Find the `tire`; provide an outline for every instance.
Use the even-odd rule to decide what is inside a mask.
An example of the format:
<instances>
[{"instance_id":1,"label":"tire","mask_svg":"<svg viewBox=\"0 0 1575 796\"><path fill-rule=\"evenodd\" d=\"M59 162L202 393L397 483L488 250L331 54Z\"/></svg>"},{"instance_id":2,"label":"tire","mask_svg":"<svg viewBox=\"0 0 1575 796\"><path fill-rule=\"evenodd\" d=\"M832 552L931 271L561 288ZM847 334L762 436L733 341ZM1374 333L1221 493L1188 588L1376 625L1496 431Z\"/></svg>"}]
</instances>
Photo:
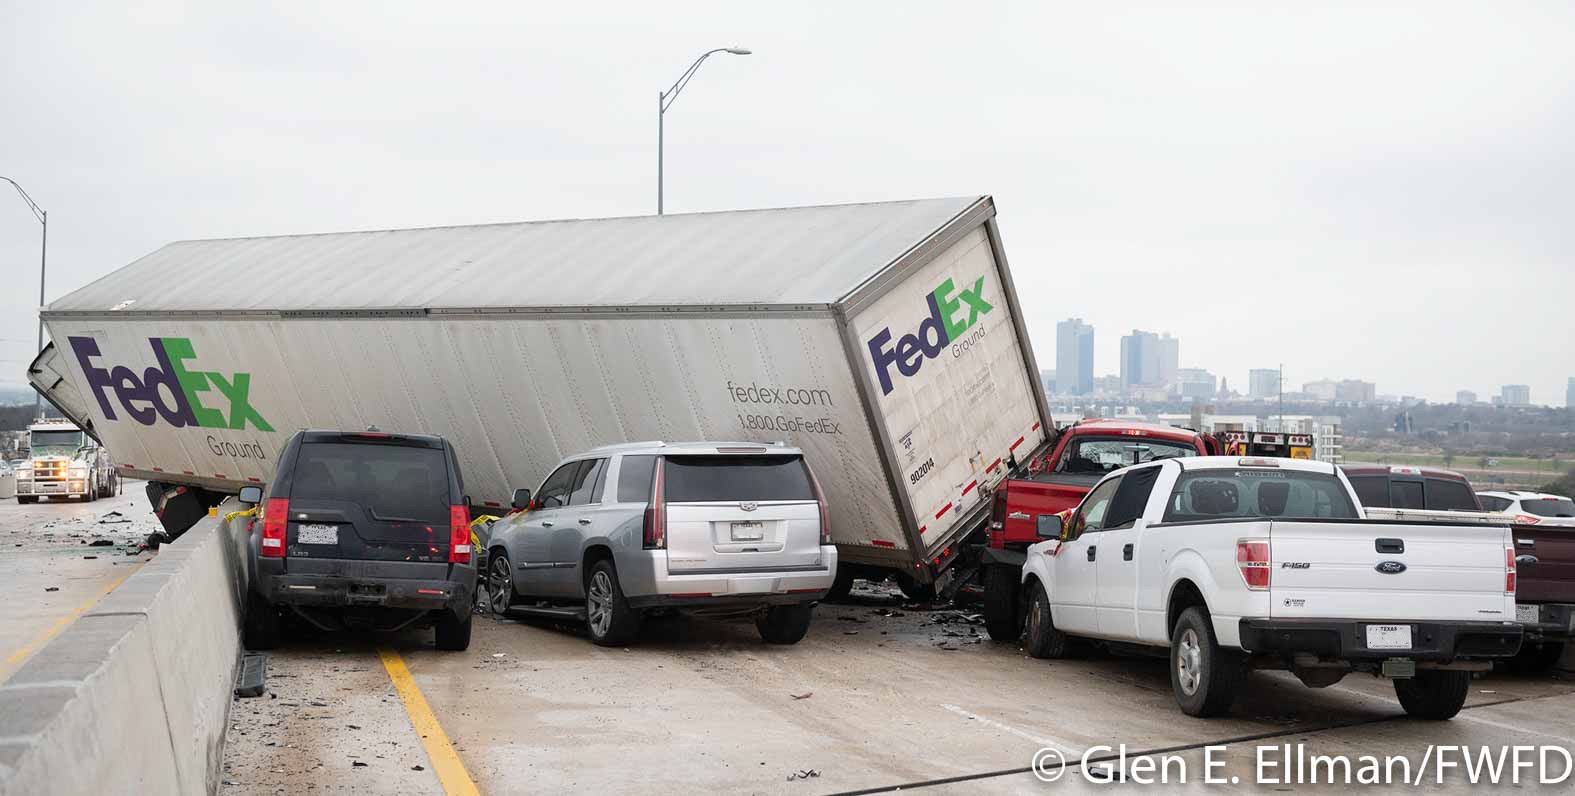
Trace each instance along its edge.
<instances>
[{"instance_id":1,"label":"tire","mask_svg":"<svg viewBox=\"0 0 1575 796\"><path fill-rule=\"evenodd\" d=\"M488 569L486 583L488 595L488 609L494 615L504 617L517 596L512 579L512 565L505 551L501 548L497 548L488 555Z\"/></svg>"},{"instance_id":2,"label":"tire","mask_svg":"<svg viewBox=\"0 0 1575 796\"><path fill-rule=\"evenodd\" d=\"M455 616L453 612L447 609L441 611L434 625L436 649L447 651L464 651L469 647L473 624L471 607L466 605L462 619Z\"/></svg>"},{"instance_id":3,"label":"tire","mask_svg":"<svg viewBox=\"0 0 1575 796\"><path fill-rule=\"evenodd\" d=\"M756 619L756 626L763 640L769 643L787 645L795 644L805 636L811 624L813 615L813 603L772 606L762 615Z\"/></svg>"},{"instance_id":4,"label":"tire","mask_svg":"<svg viewBox=\"0 0 1575 796\"><path fill-rule=\"evenodd\" d=\"M1451 671L1428 670L1418 672L1414 677L1394 681L1395 692L1406 713L1415 718L1430 720L1446 720L1455 716L1464 704L1470 688L1471 674L1466 671Z\"/></svg>"},{"instance_id":5,"label":"tire","mask_svg":"<svg viewBox=\"0 0 1575 796\"><path fill-rule=\"evenodd\" d=\"M936 599L937 593L934 583L921 583L908 575L899 573L896 577L897 584L905 597L911 602L931 602Z\"/></svg>"},{"instance_id":6,"label":"tire","mask_svg":"<svg viewBox=\"0 0 1575 796\"><path fill-rule=\"evenodd\" d=\"M25 496L19 495L16 498L19 504L32 504L37 503L38 497L34 495Z\"/></svg>"},{"instance_id":7,"label":"tire","mask_svg":"<svg viewBox=\"0 0 1575 796\"><path fill-rule=\"evenodd\" d=\"M1229 711L1245 679L1245 668L1239 656L1218 646L1207 610L1199 605L1184 610L1172 631L1169 658L1171 683L1178 704L1187 715L1198 717L1220 716Z\"/></svg>"},{"instance_id":8,"label":"tire","mask_svg":"<svg viewBox=\"0 0 1575 796\"><path fill-rule=\"evenodd\" d=\"M591 640L599 646L621 646L633 639L638 632L640 615L629 606L619 584L615 568L611 560L603 559L595 563L589 574L586 585L586 619Z\"/></svg>"},{"instance_id":9,"label":"tire","mask_svg":"<svg viewBox=\"0 0 1575 796\"><path fill-rule=\"evenodd\" d=\"M1036 581L1030 589L1026 606L1023 632L1025 651L1033 657L1041 659L1056 659L1066 657L1069 638L1054 626L1049 598L1042 584Z\"/></svg>"},{"instance_id":10,"label":"tire","mask_svg":"<svg viewBox=\"0 0 1575 796\"><path fill-rule=\"evenodd\" d=\"M855 578L854 567L839 565L834 581L824 599L828 602L842 602L848 599Z\"/></svg>"},{"instance_id":11,"label":"tire","mask_svg":"<svg viewBox=\"0 0 1575 796\"><path fill-rule=\"evenodd\" d=\"M1022 636L1024 628L1020 578L1021 570L1001 565L988 565L985 572L984 583L983 612L987 631L992 640L1000 642L1015 642Z\"/></svg>"},{"instance_id":12,"label":"tire","mask_svg":"<svg viewBox=\"0 0 1575 796\"><path fill-rule=\"evenodd\" d=\"M278 608L255 593L249 593L243 631L245 648L252 650L270 650L276 648L281 640L281 621Z\"/></svg>"},{"instance_id":13,"label":"tire","mask_svg":"<svg viewBox=\"0 0 1575 796\"><path fill-rule=\"evenodd\" d=\"M1561 659L1566 645L1561 642L1528 642L1523 644L1519 652L1506 662L1506 668L1512 672L1526 674L1540 674L1552 668Z\"/></svg>"}]
</instances>

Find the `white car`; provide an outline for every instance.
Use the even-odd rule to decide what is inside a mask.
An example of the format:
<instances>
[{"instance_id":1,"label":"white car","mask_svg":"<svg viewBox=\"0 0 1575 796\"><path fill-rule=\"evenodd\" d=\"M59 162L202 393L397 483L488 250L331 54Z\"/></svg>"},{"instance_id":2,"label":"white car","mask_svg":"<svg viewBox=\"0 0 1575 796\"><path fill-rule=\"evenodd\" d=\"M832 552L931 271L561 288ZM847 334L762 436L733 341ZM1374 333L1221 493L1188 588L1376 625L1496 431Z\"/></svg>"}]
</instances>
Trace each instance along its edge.
<instances>
[{"instance_id":1,"label":"white car","mask_svg":"<svg viewBox=\"0 0 1575 796\"><path fill-rule=\"evenodd\" d=\"M1511 516L1517 524L1542 524L1554 526L1575 526L1575 502L1568 497L1558 495L1525 491L1481 491L1476 494L1484 510Z\"/></svg>"},{"instance_id":2,"label":"white car","mask_svg":"<svg viewBox=\"0 0 1575 796\"><path fill-rule=\"evenodd\" d=\"M1347 479L1331 465L1316 461L1216 456L1174 459L1119 470L1101 480L1074 511L1050 516L1043 533L1055 539L1029 547L1023 571L1027 652L1036 657L1061 657L1074 637L1114 646L1169 648L1172 688L1182 711L1195 716L1219 715L1230 709L1250 668L1289 669L1310 688L1328 687L1354 671L1391 677L1403 709L1418 718L1447 719L1457 714L1468 693L1472 671L1488 671L1492 659L1514 655L1523 641L1515 604L1516 569L1508 526L1365 520Z\"/></svg>"}]
</instances>

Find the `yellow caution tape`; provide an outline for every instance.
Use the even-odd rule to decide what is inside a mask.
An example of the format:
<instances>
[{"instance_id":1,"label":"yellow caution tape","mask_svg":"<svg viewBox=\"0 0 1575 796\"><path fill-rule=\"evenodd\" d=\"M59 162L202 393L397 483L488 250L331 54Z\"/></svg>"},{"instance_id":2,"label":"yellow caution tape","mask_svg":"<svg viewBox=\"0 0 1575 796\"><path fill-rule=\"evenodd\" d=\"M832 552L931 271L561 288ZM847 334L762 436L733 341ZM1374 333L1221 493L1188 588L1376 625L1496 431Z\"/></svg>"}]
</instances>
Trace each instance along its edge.
<instances>
[{"instance_id":1,"label":"yellow caution tape","mask_svg":"<svg viewBox=\"0 0 1575 796\"><path fill-rule=\"evenodd\" d=\"M247 510L230 512L224 515L224 521L229 522L241 517L256 516L259 510L255 507ZM216 508L212 511L216 512Z\"/></svg>"}]
</instances>

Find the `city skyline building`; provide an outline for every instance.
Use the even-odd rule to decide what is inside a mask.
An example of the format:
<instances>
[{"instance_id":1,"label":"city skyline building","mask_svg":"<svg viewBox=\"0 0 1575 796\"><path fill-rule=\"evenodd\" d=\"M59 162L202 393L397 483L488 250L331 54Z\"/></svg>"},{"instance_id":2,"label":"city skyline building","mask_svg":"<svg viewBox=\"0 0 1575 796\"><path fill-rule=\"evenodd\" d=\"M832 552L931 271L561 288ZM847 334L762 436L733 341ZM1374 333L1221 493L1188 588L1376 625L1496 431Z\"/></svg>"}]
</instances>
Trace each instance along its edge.
<instances>
[{"instance_id":1,"label":"city skyline building","mask_svg":"<svg viewBox=\"0 0 1575 796\"><path fill-rule=\"evenodd\" d=\"M1057 323L1056 366L1056 385L1058 394L1085 395L1091 393L1094 388L1093 366L1094 360L1094 328L1079 318L1070 318Z\"/></svg>"}]
</instances>

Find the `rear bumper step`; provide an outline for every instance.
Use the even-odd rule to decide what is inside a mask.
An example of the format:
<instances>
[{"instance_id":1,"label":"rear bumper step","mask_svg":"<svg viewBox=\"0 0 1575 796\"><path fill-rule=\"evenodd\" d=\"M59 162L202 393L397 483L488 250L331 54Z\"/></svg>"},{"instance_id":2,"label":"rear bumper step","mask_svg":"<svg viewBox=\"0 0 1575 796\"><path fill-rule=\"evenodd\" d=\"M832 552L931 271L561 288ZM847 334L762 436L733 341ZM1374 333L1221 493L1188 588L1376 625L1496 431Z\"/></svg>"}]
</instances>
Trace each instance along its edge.
<instances>
[{"instance_id":1,"label":"rear bumper step","mask_svg":"<svg viewBox=\"0 0 1575 796\"><path fill-rule=\"evenodd\" d=\"M1543 603L1538 605L1538 621L1534 623L1523 623L1523 627L1527 641L1544 641L1567 642L1575 639L1575 605L1565 604Z\"/></svg>"},{"instance_id":2,"label":"rear bumper step","mask_svg":"<svg viewBox=\"0 0 1575 796\"><path fill-rule=\"evenodd\" d=\"M1243 618L1239 625L1242 648L1253 653L1291 655L1302 653L1347 660L1375 660L1403 658L1425 661L1448 661L1458 659L1481 659L1513 656L1520 649L1523 633L1519 624L1498 622L1449 622L1397 620L1267 619ZM1409 625L1412 630L1412 647L1408 649L1371 649L1367 647L1366 626L1381 625Z\"/></svg>"}]
</instances>

